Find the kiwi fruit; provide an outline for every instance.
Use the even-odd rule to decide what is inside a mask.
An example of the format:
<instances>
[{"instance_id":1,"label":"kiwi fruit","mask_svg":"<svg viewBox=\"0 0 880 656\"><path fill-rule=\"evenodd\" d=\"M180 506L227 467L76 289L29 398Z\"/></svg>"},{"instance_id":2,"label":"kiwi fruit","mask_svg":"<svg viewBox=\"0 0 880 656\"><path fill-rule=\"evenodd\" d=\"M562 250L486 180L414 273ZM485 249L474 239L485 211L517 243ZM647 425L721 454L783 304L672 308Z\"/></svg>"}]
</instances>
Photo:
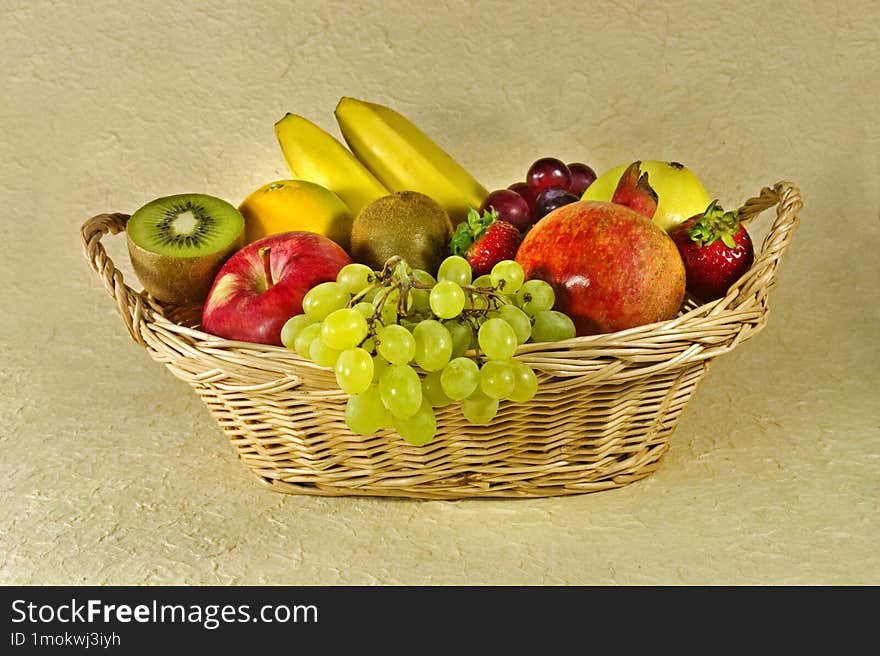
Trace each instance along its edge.
<instances>
[{"instance_id":1,"label":"kiwi fruit","mask_svg":"<svg viewBox=\"0 0 880 656\"><path fill-rule=\"evenodd\" d=\"M352 258L379 271L388 259L395 255L400 256L414 269L423 269L434 275L448 252L448 246L453 230L449 215L434 199L422 193L413 191L399 191L374 200L362 208L353 222L350 242Z\"/></svg>"},{"instance_id":2,"label":"kiwi fruit","mask_svg":"<svg viewBox=\"0 0 880 656\"><path fill-rule=\"evenodd\" d=\"M203 303L221 266L235 252L245 244L244 219L238 209L226 201L209 195L192 193L156 198L133 213L127 223L126 230L129 254L134 271L146 291L160 301L180 306L195 305Z\"/></svg>"}]
</instances>

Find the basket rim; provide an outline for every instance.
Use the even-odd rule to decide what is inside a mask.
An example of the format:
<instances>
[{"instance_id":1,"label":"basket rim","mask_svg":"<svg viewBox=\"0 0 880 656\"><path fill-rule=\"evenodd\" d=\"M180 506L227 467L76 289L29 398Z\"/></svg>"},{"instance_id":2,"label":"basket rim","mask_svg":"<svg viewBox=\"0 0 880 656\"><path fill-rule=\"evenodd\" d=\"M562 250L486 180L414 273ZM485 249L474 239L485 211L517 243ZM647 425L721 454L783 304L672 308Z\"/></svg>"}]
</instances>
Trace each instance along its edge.
<instances>
[{"instance_id":1,"label":"basket rim","mask_svg":"<svg viewBox=\"0 0 880 656\"><path fill-rule=\"evenodd\" d=\"M779 260L790 241L792 231L799 221L797 212L803 206L798 188L790 182L778 182L772 187L764 187L759 195L746 201L739 209L744 224L748 224L766 210L776 206L777 215L750 270L732 286L724 297L702 304L687 294L678 315L670 319L641 325L613 332L579 336L554 342L528 343L517 346L515 356L573 349L625 348L641 339L663 335L673 339L711 324L721 326L759 319L767 312L767 296L776 284L775 275ZM144 335L155 327L171 332L194 348L226 349L247 352L255 351L281 353L289 350L282 346L226 339L203 331L195 320L186 325L173 319L178 312L201 315L201 306L180 308L160 302L143 290L136 291L126 284L122 273L114 265L99 240L106 234L123 232L130 215L121 213L95 215L83 224L81 231L83 250L92 267L103 279L107 291L114 298L133 339L144 346L148 345Z\"/></svg>"}]
</instances>

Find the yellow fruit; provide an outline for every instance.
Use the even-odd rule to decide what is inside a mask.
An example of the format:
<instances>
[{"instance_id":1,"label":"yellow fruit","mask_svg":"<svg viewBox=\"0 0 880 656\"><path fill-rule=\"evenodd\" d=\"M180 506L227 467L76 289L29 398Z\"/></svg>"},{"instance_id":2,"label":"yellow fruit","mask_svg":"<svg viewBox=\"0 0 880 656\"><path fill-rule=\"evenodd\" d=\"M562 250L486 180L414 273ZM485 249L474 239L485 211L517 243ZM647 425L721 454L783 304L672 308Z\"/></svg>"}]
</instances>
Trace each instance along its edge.
<instances>
[{"instance_id":1,"label":"yellow fruit","mask_svg":"<svg viewBox=\"0 0 880 656\"><path fill-rule=\"evenodd\" d=\"M264 185L247 196L238 209L244 217L246 241L250 243L265 236L290 231L310 231L326 236L347 250L349 246L353 214L336 194L317 184L302 180L278 180Z\"/></svg>"},{"instance_id":2,"label":"yellow fruit","mask_svg":"<svg viewBox=\"0 0 880 656\"><path fill-rule=\"evenodd\" d=\"M346 204L355 216L366 205L390 192L340 141L309 120L301 116L288 113L274 125L275 133L292 177L320 185L333 192Z\"/></svg>"},{"instance_id":3,"label":"yellow fruit","mask_svg":"<svg viewBox=\"0 0 880 656\"><path fill-rule=\"evenodd\" d=\"M668 232L692 216L705 211L711 199L703 184L693 171L679 163L654 160L642 160L640 170L648 173L649 183L658 195L658 205L653 218L654 222ZM582 196L582 200L597 200L610 201L622 175L631 162L626 162L615 167L600 175L586 190Z\"/></svg>"},{"instance_id":4,"label":"yellow fruit","mask_svg":"<svg viewBox=\"0 0 880 656\"><path fill-rule=\"evenodd\" d=\"M469 208L479 208L489 192L464 168L421 130L405 117L388 107L343 96L334 112L344 138L353 153L389 191L416 191L433 198L449 215L454 226L466 219Z\"/></svg>"}]
</instances>

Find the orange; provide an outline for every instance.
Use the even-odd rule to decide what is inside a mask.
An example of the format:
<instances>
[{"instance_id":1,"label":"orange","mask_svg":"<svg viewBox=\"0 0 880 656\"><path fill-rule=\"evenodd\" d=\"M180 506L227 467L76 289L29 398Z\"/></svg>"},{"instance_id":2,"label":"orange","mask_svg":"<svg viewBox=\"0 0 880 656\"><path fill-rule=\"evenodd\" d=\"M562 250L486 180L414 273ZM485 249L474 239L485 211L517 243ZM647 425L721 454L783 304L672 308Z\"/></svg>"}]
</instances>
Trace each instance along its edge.
<instances>
[{"instance_id":1,"label":"orange","mask_svg":"<svg viewBox=\"0 0 880 656\"><path fill-rule=\"evenodd\" d=\"M335 193L320 185L302 180L278 180L266 184L249 194L240 205L239 210L245 218L245 235L248 243L269 235L290 231L308 231L318 233L336 242L347 251L349 247L353 216L349 208Z\"/></svg>"}]
</instances>

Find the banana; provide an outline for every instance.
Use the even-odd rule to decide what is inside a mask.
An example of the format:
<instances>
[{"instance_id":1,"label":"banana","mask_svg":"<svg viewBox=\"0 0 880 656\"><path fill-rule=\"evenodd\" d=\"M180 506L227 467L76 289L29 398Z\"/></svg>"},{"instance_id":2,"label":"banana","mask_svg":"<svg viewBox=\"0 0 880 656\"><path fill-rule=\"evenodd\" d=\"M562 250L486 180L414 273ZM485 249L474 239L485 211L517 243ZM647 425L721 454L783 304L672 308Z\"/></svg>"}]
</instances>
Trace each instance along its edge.
<instances>
[{"instance_id":1,"label":"banana","mask_svg":"<svg viewBox=\"0 0 880 656\"><path fill-rule=\"evenodd\" d=\"M318 126L302 116L288 113L274 125L275 132L285 159L293 177L320 185L336 193L348 207L355 217L366 204L391 193L341 142Z\"/></svg>"},{"instance_id":2,"label":"banana","mask_svg":"<svg viewBox=\"0 0 880 656\"><path fill-rule=\"evenodd\" d=\"M470 208L479 209L489 192L473 176L415 125L399 113L385 106L344 96L338 103L334 113L345 141L358 159L392 192L408 190L424 193L434 199L448 212L454 226L465 220Z\"/></svg>"}]
</instances>

